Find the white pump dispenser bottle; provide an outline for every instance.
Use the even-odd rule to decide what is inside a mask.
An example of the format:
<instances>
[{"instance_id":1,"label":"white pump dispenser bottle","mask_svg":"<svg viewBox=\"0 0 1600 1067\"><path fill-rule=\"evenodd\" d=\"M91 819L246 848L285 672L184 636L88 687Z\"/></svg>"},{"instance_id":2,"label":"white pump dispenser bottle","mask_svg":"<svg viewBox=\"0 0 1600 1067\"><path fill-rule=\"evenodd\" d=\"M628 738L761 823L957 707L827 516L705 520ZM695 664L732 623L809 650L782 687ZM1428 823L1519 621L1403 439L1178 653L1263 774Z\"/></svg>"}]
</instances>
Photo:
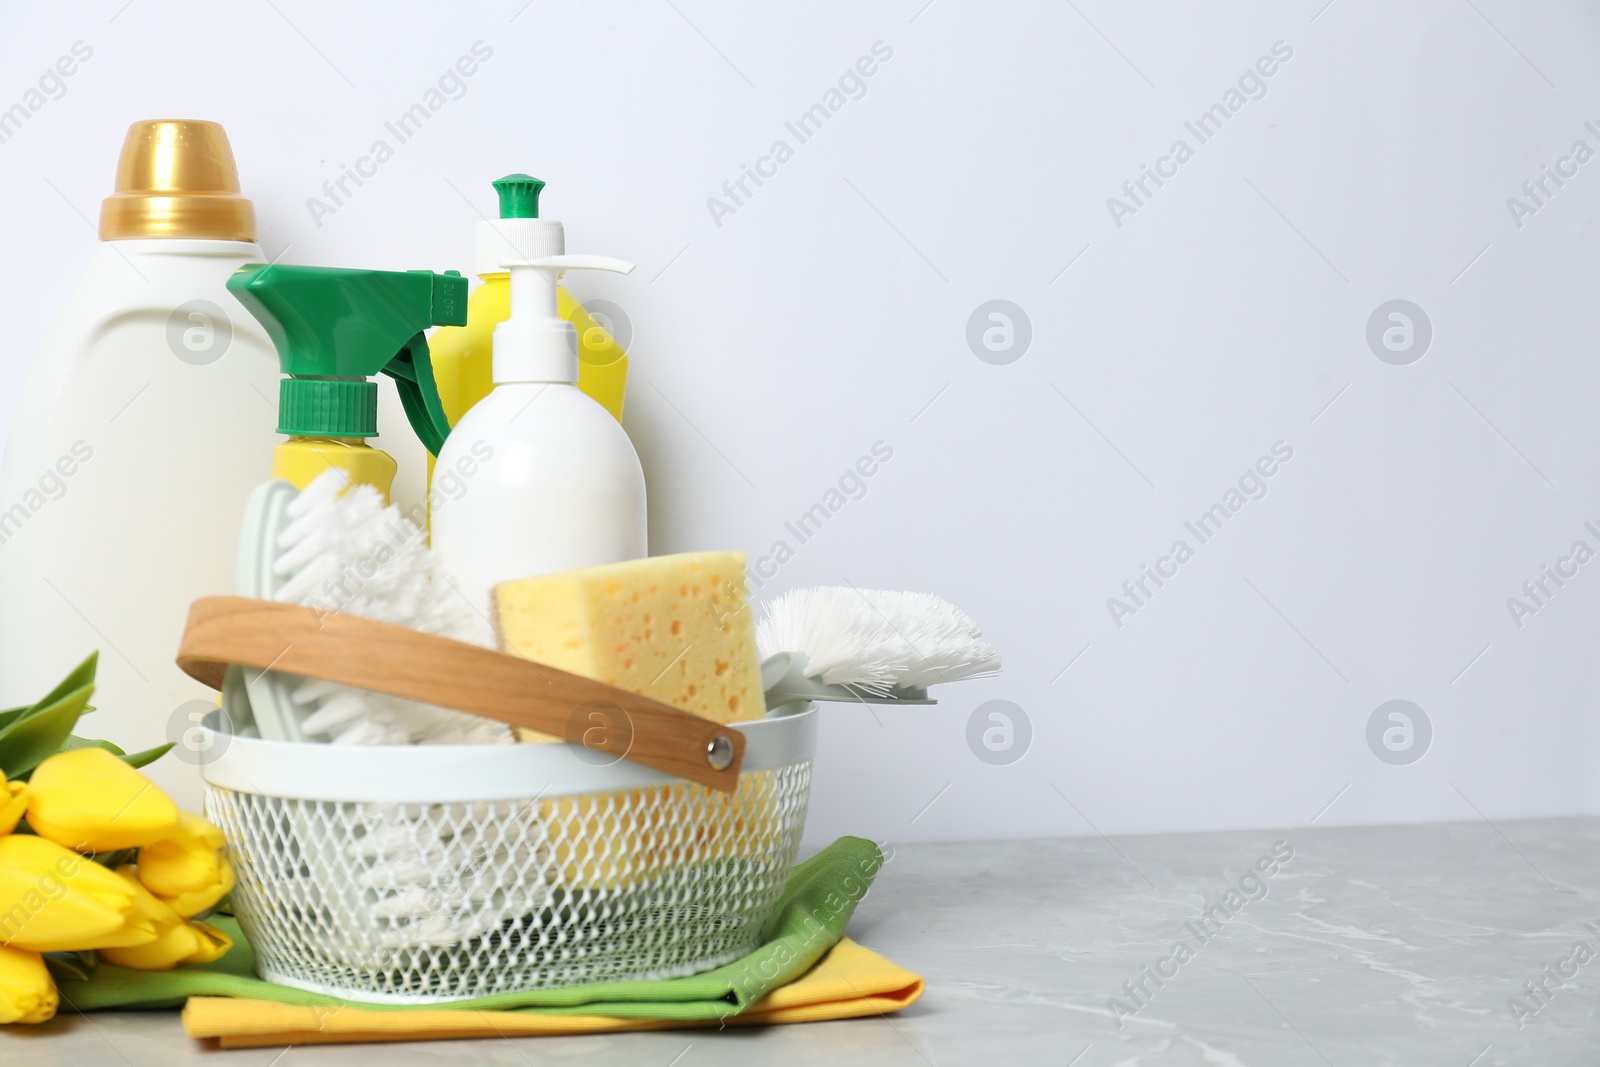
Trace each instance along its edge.
<instances>
[{"instance_id":1,"label":"white pump dispenser bottle","mask_svg":"<svg viewBox=\"0 0 1600 1067\"><path fill-rule=\"evenodd\" d=\"M433 544L458 587L476 608L492 619L491 589L501 581L636 558L647 555L646 493L642 468L628 435L607 410L579 389L576 336L572 325L558 316L557 281L566 270L594 268L629 273L635 265L609 257L565 254L562 224L537 217L538 179L526 178L525 216L481 222L480 253L487 247L510 276L511 316L495 328L493 350L494 389L461 418L446 439L435 464L431 516Z\"/></svg>"}]
</instances>

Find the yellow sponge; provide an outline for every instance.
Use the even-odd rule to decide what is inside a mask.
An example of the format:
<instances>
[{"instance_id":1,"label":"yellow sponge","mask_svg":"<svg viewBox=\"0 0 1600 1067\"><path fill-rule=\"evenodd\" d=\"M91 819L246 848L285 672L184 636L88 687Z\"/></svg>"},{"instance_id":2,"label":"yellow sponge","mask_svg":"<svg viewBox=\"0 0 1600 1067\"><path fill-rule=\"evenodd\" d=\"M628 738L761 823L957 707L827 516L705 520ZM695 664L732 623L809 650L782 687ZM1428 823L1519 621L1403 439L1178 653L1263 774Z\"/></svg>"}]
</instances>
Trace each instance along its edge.
<instances>
[{"instance_id":1,"label":"yellow sponge","mask_svg":"<svg viewBox=\"0 0 1600 1067\"><path fill-rule=\"evenodd\" d=\"M726 550L655 557L504 582L495 587L494 599L504 651L638 693L714 721L726 723L762 718L765 712L754 623L745 590L745 556Z\"/></svg>"}]
</instances>

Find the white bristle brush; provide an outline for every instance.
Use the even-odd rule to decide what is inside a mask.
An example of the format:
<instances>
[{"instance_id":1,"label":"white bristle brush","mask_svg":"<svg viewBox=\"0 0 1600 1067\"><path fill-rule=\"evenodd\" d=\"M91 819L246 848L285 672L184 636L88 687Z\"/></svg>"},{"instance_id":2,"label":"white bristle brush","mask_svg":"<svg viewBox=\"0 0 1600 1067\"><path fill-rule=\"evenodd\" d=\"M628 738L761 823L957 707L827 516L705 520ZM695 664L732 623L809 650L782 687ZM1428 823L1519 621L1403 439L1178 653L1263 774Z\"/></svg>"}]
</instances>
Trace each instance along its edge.
<instances>
[{"instance_id":1,"label":"white bristle brush","mask_svg":"<svg viewBox=\"0 0 1600 1067\"><path fill-rule=\"evenodd\" d=\"M926 688L938 683L995 674L1000 668L999 653L984 640L976 622L949 602L932 594L834 587L796 589L767 602L756 632L768 709L807 700L919 704L932 704Z\"/></svg>"},{"instance_id":2,"label":"white bristle brush","mask_svg":"<svg viewBox=\"0 0 1600 1067\"><path fill-rule=\"evenodd\" d=\"M248 504L239 560L239 590L242 595L309 606L321 612L351 614L492 648L490 626L446 580L422 530L369 485L350 485L344 472L330 468L299 493L283 481L267 482L255 490ZM261 737L274 740L325 741L343 744L474 744L510 742L513 736L504 724L370 691L268 672L249 680L250 701Z\"/></svg>"},{"instance_id":3,"label":"white bristle brush","mask_svg":"<svg viewBox=\"0 0 1600 1067\"><path fill-rule=\"evenodd\" d=\"M346 613L491 647L491 629L447 580L420 529L369 485L351 485L344 472L330 468L300 492L284 481L264 482L249 498L240 549L238 582L241 595L305 605L326 613ZM539 856L479 838L471 828L448 834L428 830L401 805L366 805L361 836L345 849L330 848L327 834L304 816L293 819L303 857L324 885L338 885L348 893L375 892L379 901L366 907L382 922L381 943L395 947L456 944L497 929L503 921L543 905L544 887L531 883L509 893L497 888L495 870L535 868ZM365 690L296 676L244 670L245 684L256 729L264 739L352 744L498 744L514 740L503 723ZM347 946L329 946L336 963L365 966L361 958L345 959ZM364 909L354 898L343 905L354 915Z\"/></svg>"}]
</instances>

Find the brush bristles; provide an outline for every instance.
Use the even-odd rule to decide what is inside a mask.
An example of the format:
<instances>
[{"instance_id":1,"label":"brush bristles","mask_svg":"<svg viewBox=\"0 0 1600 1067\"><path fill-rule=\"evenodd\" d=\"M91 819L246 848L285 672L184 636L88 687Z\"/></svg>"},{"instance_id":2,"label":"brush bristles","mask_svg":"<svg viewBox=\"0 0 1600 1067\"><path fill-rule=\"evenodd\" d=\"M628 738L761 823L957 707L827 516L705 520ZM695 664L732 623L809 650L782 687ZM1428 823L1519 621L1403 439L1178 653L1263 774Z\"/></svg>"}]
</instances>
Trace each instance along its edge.
<instances>
[{"instance_id":1,"label":"brush bristles","mask_svg":"<svg viewBox=\"0 0 1600 1067\"><path fill-rule=\"evenodd\" d=\"M871 695L883 695L894 689L917 688L997 673L1000 665L998 651L984 640L977 622L949 602L933 594L834 587L813 587L794 590L768 602L756 632L762 659L780 651L803 653L806 658L805 675L826 684L843 685Z\"/></svg>"},{"instance_id":2,"label":"brush bristles","mask_svg":"<svg viewBox=\"0 0 1600 1067\"><path fill-rule=\"evenodd\" d=\"M273 597L280 602L304 604L324 613L346 613L480 645L493 645L489 625L448 582L421 529L368 485L350 486L345 472L330 468L310 484L285 509L289 520L278 538L274 572L283 582ZM512 737L504 724L425 704L322 681L306 680L292 684L292 698L307 714L301 725L305 733L345 744L474 744L508 742Z\"/></svg>"}]
</instances>

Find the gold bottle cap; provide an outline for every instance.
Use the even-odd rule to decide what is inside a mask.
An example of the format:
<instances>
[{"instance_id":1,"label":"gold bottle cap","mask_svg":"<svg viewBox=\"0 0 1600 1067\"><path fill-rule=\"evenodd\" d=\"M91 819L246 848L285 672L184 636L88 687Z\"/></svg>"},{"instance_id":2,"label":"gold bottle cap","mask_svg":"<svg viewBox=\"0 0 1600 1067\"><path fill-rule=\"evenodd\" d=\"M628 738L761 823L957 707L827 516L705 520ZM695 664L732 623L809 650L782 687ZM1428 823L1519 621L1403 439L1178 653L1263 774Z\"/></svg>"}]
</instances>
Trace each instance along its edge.
<instances>
[{"instance_id":1,"label":"gold bottle cap","mask_svg":"<svg viewBox=\"0 0 1600 1067\"><path fill-rule=\"evenodd\" d=\"M231 147L223 127L215 122L195 120L147 120L134 123L128 130L119 161L115 193L103 201L99 227L100 239L179 238L248 241L257 239L253 203L242 196Z\"/></svg>"}]
</instances>

